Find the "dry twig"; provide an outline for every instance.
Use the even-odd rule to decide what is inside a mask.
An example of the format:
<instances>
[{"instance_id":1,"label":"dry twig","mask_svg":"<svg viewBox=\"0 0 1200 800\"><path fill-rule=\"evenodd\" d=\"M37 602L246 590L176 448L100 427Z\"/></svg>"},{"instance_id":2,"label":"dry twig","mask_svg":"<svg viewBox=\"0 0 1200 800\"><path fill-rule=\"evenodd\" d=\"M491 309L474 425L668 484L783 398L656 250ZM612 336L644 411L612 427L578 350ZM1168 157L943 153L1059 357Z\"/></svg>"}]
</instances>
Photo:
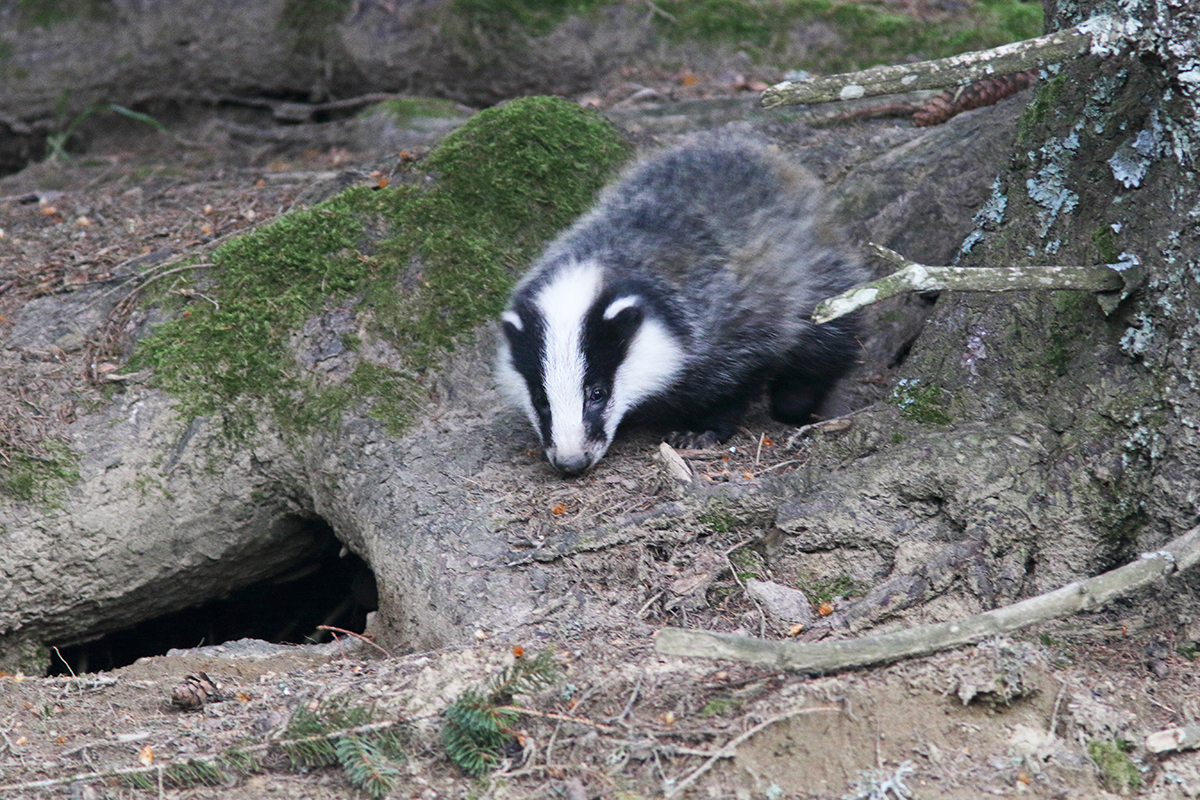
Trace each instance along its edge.
<instances>
[{"instance_id":1,"label":"dry twig","mask_svg":"<svg viewBox=\"0 0 1200 800\"><path fill-rule=\"evenodd\" d=\"M904 93L920 90L948 88L987 78L1019 72L1069 60L1089 51L1101 54L1115 52L1128 34L1127 23L1100 14L1075 27L1027 40L1008 44L989 50L966 53L946 58L909 64L879 66L856 72L812 78L804 81L785 81L765 90L762 95L762 105L766 108L788 105L855 99L879 95Z\"/></svg>"},{"instance_id":2,"label":"dry twig","mask_svg":"<svg viewBox=\"0 0 1200 800\"><path fill-rule=\"evenodd\" d=\"M951 622L919 626L902 631L846 641L811 643L779 642L705 631L666 628L658 632L655 645L658 651L666 654L728 659L768 665L780 669L810 672L824 672L895 661L978 641L1083 610L1092 610L1155 582L1190 569L1200 561L1200 525L1183 534L1158 551L1144 553L1135 561L1095 577L1074 582L1057 590L998 609Z\"/></svg>"},{"instance_id":3,"label":"dry twig","mask_svg":"<svg viewBox=\"0 0 1200 800\"><path fill-rule=\"evenodd\" d=\"M783 721L805 714L821 712L834 712L842 710L837 706L821 706L795 709L775 716L756 725L734 738L710 756L707 761L685 778L667 789L665 793L668 798L677 795L689 786L710 769L719 759L735 757L738 746L762 730L776 723Z\"/></svg>"},{"instance_id":4,"label":"dry twig","mask_svg":"<svg viewBox=\"0 0 1200 800\"><path fill-rule=\"evenodd\" d=\"M859 284L818 304L811 315L814 323L823 324L885 299L906 293L949 290L997 292L1023 290L1071 290L1119 294L1113 305L1140 285L1143 276L1136 260L1107 265L1067 266L957 267L924 265L913 261L881 245L870 243L869 247L878 255L898 265L902 269L883 278Z\"/></svg>"}]
</instances>

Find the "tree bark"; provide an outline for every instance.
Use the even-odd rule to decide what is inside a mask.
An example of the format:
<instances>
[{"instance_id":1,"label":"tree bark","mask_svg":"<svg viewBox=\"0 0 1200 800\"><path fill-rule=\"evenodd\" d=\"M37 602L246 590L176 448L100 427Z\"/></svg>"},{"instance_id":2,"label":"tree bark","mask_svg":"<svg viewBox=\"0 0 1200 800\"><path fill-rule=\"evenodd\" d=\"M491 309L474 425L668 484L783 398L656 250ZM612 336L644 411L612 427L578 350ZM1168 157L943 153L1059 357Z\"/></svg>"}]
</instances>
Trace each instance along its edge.
<instances>
[{"instance_id":1,"label":"tree bark","mask_svg":"<svg viewBox=\"0 0 1200 800\"><path fill-rule=\"evenodd\" d=\"M1141 33L1118 52L1080 57L1047 76L1019 123L1010 166L1001 172L956 265L968 268L1048 263L1098 265L1135 258L1144 265L1147 284L1108 315L1093 296L1072 292L943 293L893 385L893 406L855 417L856 441L823 449L778 515L779 536L769 549L777 580L810 580L814 574L843 573L873 589L835 614L834 623L856 629L893 619L941 620L996 607L1100 573L1174 538L1194 525L1200 508L1194 488L1200 457L1195 441L1200 400L1196 339L1200 326L1200 228L1200 184L1194 171L1200 151L1199 22L1194 4L1145 4L1131 10ZM1079 25L1094 4L1050 8L1051 28ZM1196 579L1190 576L1172 596L1182 603Z\"/></svg>"}]
</instances>

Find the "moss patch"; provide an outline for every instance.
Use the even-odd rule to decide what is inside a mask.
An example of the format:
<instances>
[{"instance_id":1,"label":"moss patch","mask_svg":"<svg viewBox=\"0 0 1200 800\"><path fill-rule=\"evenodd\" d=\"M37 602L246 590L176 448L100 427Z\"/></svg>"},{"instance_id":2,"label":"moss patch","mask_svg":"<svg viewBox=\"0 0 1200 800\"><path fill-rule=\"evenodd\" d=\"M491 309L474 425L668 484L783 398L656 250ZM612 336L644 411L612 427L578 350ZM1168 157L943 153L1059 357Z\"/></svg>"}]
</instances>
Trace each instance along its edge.
<instances>
[{"instance_id":1,"label":"moss patch","mask_svg":"<svg viewBox=\"0 0 1200 800\"><path fill-rule=\"evenodd\" d=\"M917 379L899 379L887 401L897 406L905 417L927 424L949 424L953 419L946 408L948 404L946 394L942 387L932 384L923 384Z\"/></svg>"},{"instance_id":2,"label":"moss patch","mask_svg":"<svg viewBox=\"0 0 1200 800\"><path fill-rule=\"evenodd\" d=\"M78 457L65 443L55 440L46 440L41 445L46 454L42 456L27 452L10 453L6 464L0 466L0 494L13 500L56 506L60 504L68 487L79 480Z\"/></svg>"},{"instance_id":3,"label":"moss patch","mask_svg":"<svg viewBox=\"0 0 1200 800\"><path fill-rule=\"evenodd\" d=\"M1017 130L1017 145L1022 146L1027 146L1031 139L1033 131L1041 126L1044 122L1051 109L1058 107L1066 84L1066 75L1059 75L1053 79L1040 85L1033 100L1025 109L1018 121Z\"/></svg>"},{"instance_id":4,"label":"moss patch","mask_svg":"<svg viewBox=\"0 0 1200 800\"><path fill-rule=\"evenodd\" d=\"M859 584L846 574L841 574L834 576L828 576L810 581L798 582L797 586L808 598L815 607L838 598L865 595L866 587Z\"/></svg>"},{"instance_id":5,"label":"moss patch","mask_svg":"<svg viewBox=\"0 0 1200 800\"><path fill-rule=\"evenodd\" d=\"M895 63L913 55L923 58L937 58L1041 35L1044 17L1040 5L1012 0L980 0L963 19L936 23L897 13L883 3L858 3L829 0L780 0L771 3L752 0L657 0L648 18L661 37L673 42L697 41L739 47L754 56L778 58L784 53L791 28L815 25L833 29L839 41L823 48L815 48L794 66L822 73L850 70L883 63ZM493 31L516 27L536 35L548 32L571 13L587 14L614 3L597 0L554 2L550 0L456 0L454 10L473 23Z\"/></svg>"},{"instance_id":6,"label":"moss patch","mask_svg":"<svg viewBox=\"0 0 1200 800\"><path fill-rule=\"evenodd\" d=\"M411 128L416 120L425 119L453 119L468 116L469 113L454 102L438 98L415 97L387 100L370 107L362 112L363 117L381 112L389 114L399 128Z\"/></svg>"},{"instance_id":7,"label":"moss patch","mask_svg":"<svg viewBox=\"0 0 1200 800\"><path fill-rule=\"evenodd\" d=\"M1103 226L1094 230L1090 237L1097 250L1098 263L1109 264L1116 263L1120 257L1120 251L1117 234L1111 226Z\"/></svg>"},{"instance_id":8,"label":"moss patch","mask_svg":"<svg viewBox=\"0 0 1200 800\"><path fill-rule=\"evenodd\" d=\"M36 27L49 28L59 23L77 18L96 20L110 19L115 15L111 0L18 0L19 23L20 27Z\"/></svg>"},{"instance_id":9,"label":"moss patch","mask_svg":"<svg viewBox=\"0 0 1200 800\"><path fill-rule=\"evenodd\" d=\"M176 397L184 417L220 415L232 434L251 424L254 407L265 404L287 430L303 433L317 426L336 424L347 405L360 400L395 433L404 429L424 395L424 372L437 366L456 338L500 312L514 279L553 234L583 211L629 152L613 128L595 114L556 98L527 98L478 114L445 140L407 181L394 181L394 188L354 187L313 208L290 214L216 250L204 294L217 302L196 304L140 342L132 366L153 368L153 382ZM386 340L404 359L400 370L360 360L348 379L335 386L322 386L296 362L289 343L293 335L308 319L359 297L365 337ZM342 335L342 344L352 350L362 343L359 332Z\"/></svg>"},{"instance_id":10,"label":"moss patch","mask_svg":"<svg viewBox=\"0 0 1200 800\"><path fill-rule=\"evenodd\" d=\"M1108 790L1120 794L1126 794L1142 785L1141 773L1126 752L1128 748L1124 742L1093 740L1088 743L1088 752L1099 769L1102 781Z\"/></svg>"}]
</instances>

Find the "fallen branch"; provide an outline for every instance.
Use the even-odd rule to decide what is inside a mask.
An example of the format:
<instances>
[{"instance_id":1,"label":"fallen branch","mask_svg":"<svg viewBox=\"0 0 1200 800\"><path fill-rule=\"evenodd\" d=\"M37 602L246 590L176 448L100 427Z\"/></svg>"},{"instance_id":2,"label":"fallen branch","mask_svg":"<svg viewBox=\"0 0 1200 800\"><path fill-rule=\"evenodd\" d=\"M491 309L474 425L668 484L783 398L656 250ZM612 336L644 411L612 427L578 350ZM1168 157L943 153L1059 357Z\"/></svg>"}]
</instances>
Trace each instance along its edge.
<instances>
[{"instance_id":1,"label":"fallen branch","mask_svg":"<svg viewBox=\"0 0 1200 800\"><path fill-rule=\"evenodd\" d=\"M1171 575L1184 572L1200 562L1200 526L1185 533L1160 550L1143 554L1136 561L1092 578L1074 582L1055 591L957 621L921 626L902 631L846 641L811 643L779 642L705 631L666 628L658 632L655 648L664 654L718 658L768 665L774 668L810 672L823 672L895 661L907 657L923 655L1003 634L1037 623L1096 608Z\"/></svg>"},{"instance_id":2,"label":"fallen branch","mask_svg":"<svg viewBox=\"0 0 1200 800\"><path fill-rule=\"evenodd\" d=\"M1043 67L1076 57L1088 51L1103 54L1114 52L1126 36L1125 24L1102 15L1068 29L987 50L966 53L946 58L907 64L878 66L856 72L812 78L804 81L785 81L764 90L761 101L764 108L851 99L932 89L942 89L967 84L977 80Z\"/></svg>"},{"instance_id":3,"label":"fallen branch","mask_svg":"<svg viewBox=\"0 0 1200 800\"><path fill-rule=\"evenodd\" d=\"M1200 747L1200 725L1192 725L1183 727L1161 730L1147 736L1145 742L1146 749L1150 752L1155 753L1193 749Z\"/></svg>"},{"instance_id":4,"label":"fallen branch","mask_svg":"<svg viewBox=\"0 0 1200 800\"><path fill-rule=\"evenodd\" d=\"M910 292L940 291L945 290L994 292L1024 290L1056 290L1061 289L1115 294L1113 306L1141 284L1142 273L1136 260L1106 265L1072 266L959 267L923 265L880 245L870 242L869 247L877 254L903 268L887 277L859 284L818 304L811 315L814 323L823 324L885 299Z\"/></svg>"}]
</instances>

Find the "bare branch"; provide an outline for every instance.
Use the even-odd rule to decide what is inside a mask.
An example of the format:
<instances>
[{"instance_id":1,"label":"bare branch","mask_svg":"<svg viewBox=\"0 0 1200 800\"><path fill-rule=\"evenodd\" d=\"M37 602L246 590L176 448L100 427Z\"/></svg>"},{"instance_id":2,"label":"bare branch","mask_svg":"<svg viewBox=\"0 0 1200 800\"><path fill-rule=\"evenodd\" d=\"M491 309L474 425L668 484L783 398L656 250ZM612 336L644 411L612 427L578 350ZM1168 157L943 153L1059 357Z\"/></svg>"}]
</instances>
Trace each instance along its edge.
<instances>
[{"instance_id":1,"label":"bare branch","mask_svg":"<svg viewBox=\"0 0 1200 800\"><path fill-rule=\"evenodd\" d=\"M1185 533L1160 550L1143 554L1136 561L1092 578L1074 582L1055 591L957 621L921 626L898 632L845 641L812 643L780 642L706 631L665 628L657 634L656 649L665 654L718 658L762 664L782 669L810 672L823 672L894 661L979 641L1040 622L1099 607L1164 578L1190 569L1200 561L1200 526Z\"/></svg>"},{"instance_id":2,"label":"bare branch","mask_svg":"<svg viewBox=\"0 0 1200 800\"><path fill-rule=\"evenodd\" d=\"M1161 730L1146 736L1145 746L1148 751L1154 753L1192 749L1200 747L1200 725L1190 725L1190 726Z\"/></svg>"},{"instance_id":3,"label":"bare branch","mask_svg":"<svg viewBox=\"0 0 1200 800\"><path fill-rule=\"evenodd\" d=\"M878 66L856 72L817 77L802 81L785 81L764 90L761 101L764 108L842 100L931 89L942 89L965 84L984 78L1023 71L1071 59L1087 51L1093 42L1092 34L1081 25L1065 30L983 51L971 52L945 58L908 64Z\"/></svg>"},{"instance_id":4,"label":"bare branch","mask_svg":"<svg viewBox=\"0 0 1200 800\"><path fill-rule=\"evenodd\" d=\"M998 292L1002 291L1067 289L1100 293L1118 292L1129 293L1140 283L1141 274L1136 261L1106 265L1072 266L962 267L930 266L917 263L873 242L870 247L880 256L902 267L899 271L880 279L859 284L844 292L819 303L812 314L813 322L822 324L888 298L913 291L938 291L945 290Z\"/></svg>"}]
</instances>

